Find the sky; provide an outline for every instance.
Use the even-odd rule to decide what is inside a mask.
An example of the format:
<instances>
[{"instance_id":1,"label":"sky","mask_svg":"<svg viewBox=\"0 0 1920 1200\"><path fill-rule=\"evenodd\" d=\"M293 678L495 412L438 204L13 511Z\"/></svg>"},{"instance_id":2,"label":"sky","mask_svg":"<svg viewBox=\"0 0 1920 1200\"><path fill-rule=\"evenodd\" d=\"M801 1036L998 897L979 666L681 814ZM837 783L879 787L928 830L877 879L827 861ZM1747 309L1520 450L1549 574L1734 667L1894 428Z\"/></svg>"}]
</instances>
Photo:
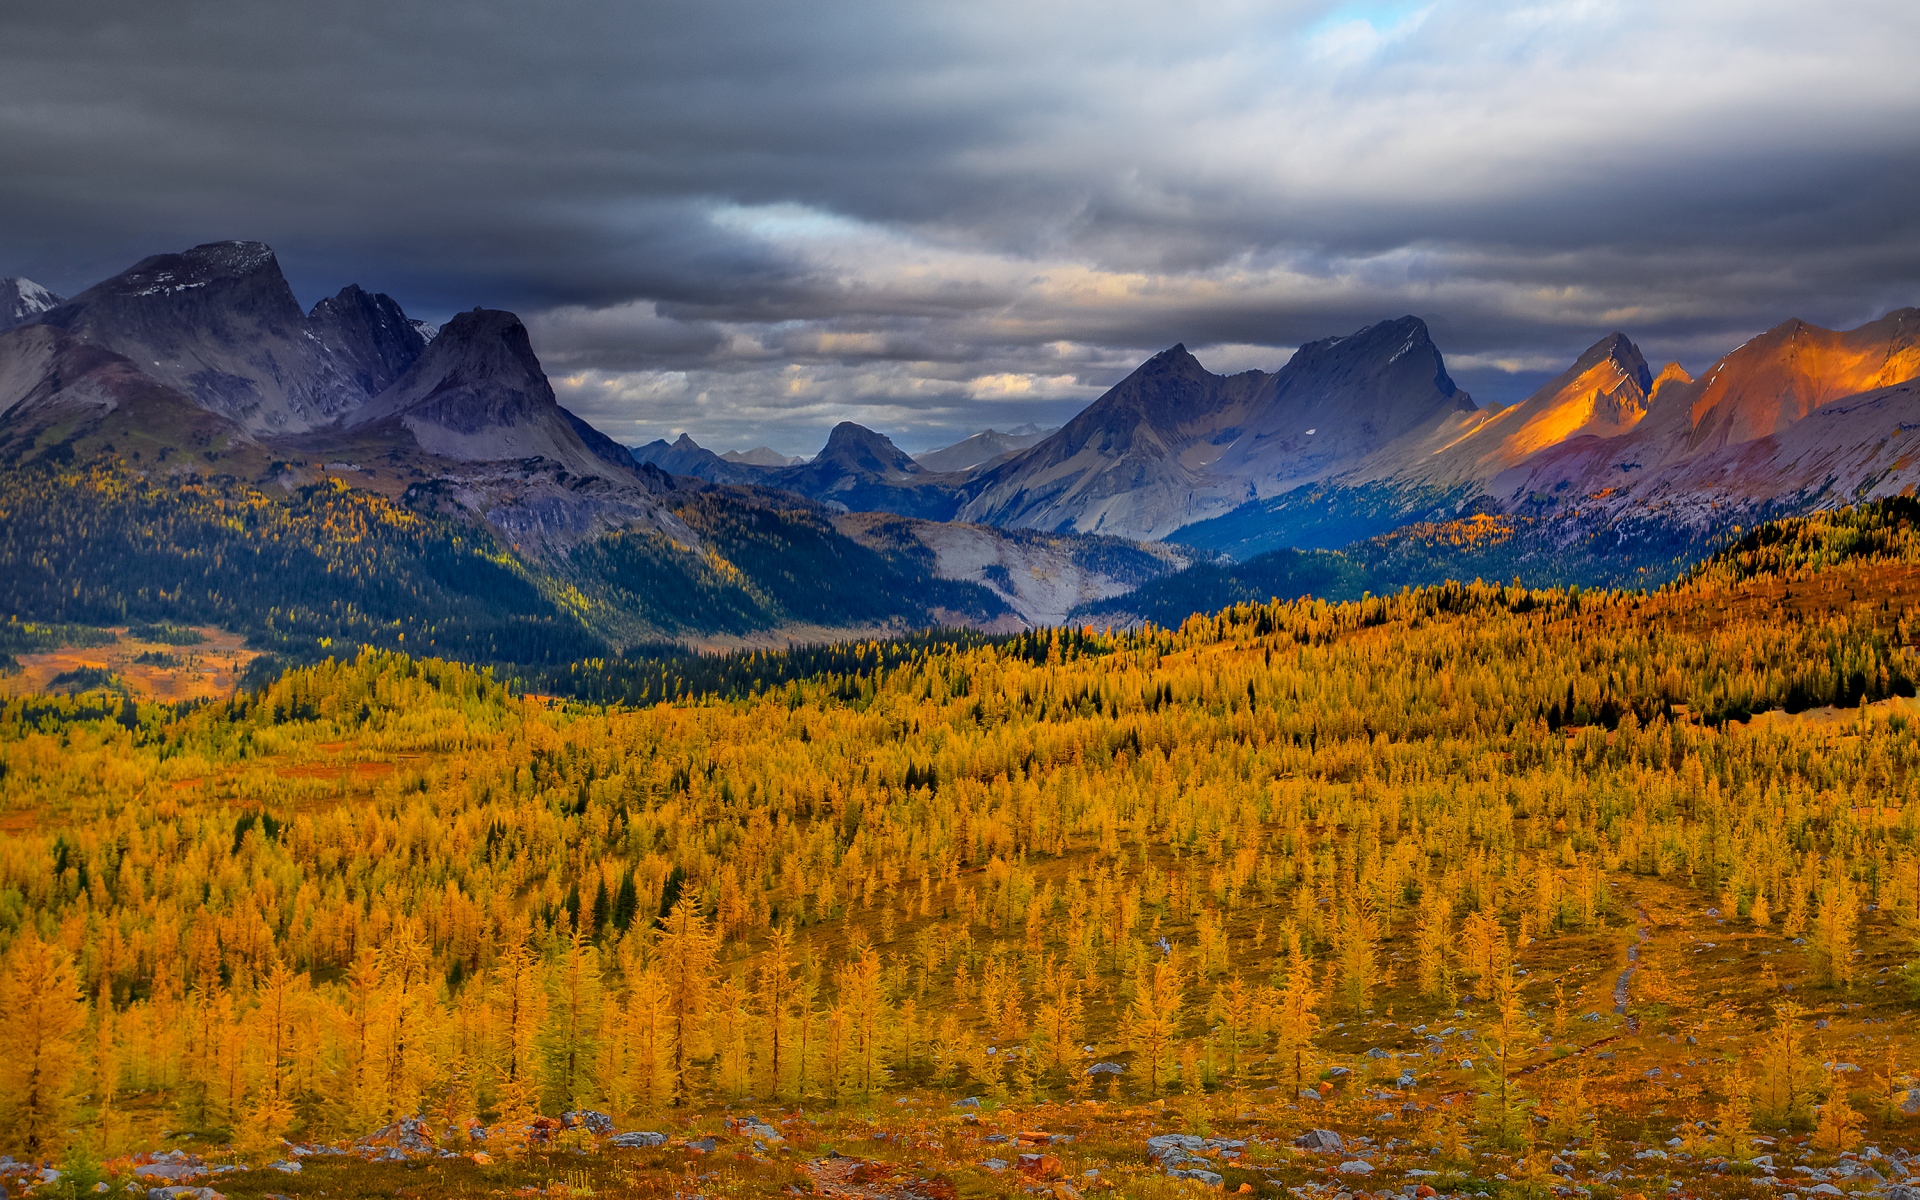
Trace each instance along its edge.
<instances>
[{"instance_id":1,"label":"sky","mask_svg":"<svg viewBox=\"0 0 1920 1200\"><path fill-rule=\"evenodd\" d=\"M628 444L688 432L704 446L813 453L837 421L857 420L918 451L991 427L1062 423L1152 353L1181 341L1213 370L1277 369L1296 345L1411 312L1427 320L1455 378L1484 404L1517 401L1611 329L1694 369L1785 318L1847 328L1920 299L1920 6L1909 0L1556 0L1428 3L800 0L341 0L306 6L242 0L68 0L0 6L0 268L70 294L148 254L231 237L270 242L304 303L358 281L432 320L478 304L520 312L563 403Z\"/></svg>"}]
</instances>

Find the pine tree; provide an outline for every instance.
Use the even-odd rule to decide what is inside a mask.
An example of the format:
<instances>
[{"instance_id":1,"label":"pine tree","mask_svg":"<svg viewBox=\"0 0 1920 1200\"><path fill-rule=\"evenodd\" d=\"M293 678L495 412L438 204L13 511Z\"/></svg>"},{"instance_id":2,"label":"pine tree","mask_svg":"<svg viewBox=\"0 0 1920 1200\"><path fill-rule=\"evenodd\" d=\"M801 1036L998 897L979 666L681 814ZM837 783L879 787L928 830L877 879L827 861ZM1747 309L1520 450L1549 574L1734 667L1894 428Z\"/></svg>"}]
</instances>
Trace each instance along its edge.
<instances>
[{"instance_id":1,"label":"pine tree","mask_svg":"<svg viewBox=\"0 0 1920 1200\"><path fill-rule=\"evenodd\" d=\"M623 1033L628 1049L626 1058L628 1073L627 1091L638 1111L651 1114L662 1112L675 1102L679 1079L674 1050L674 1019L671 987L653 963L629 974L629 989L624 1008L625 1019Z\"/></svg>"},{"instance_id":2,"label":"pine tree","mask_svg":"<svg viewBox=\"0 0 1920 1200\"><path fill-rule=\"evenodd\" d=\"M852 1091L864 1098L875 1094L888 1076L883 1052L887 1005L881 978L881 965L877 951L869 947L863 949L855 959L843 965L838 976L840 1006L844 1009L848 1023L847 1077Z\"/></svg>"},{"instance_id":3,"label":"pine tree","mask_svg":"<svg viewBox=\"0 0 1920 1200\"><path fill-rule=\"evenodd\" d=\"M1339 973L1339 992L1341 1001L1355 1011L1365 1009L1376 983L1379 925L1368 897L1350 895L1343 909L1337 936L1336 955Z\"/></svg>"},{"instance_id":4,"label":"pine tree","mask_svg":"<svg viewBox=\"0 0 1920 1200\"><path fill-rule=\"evenodd\" d=\"M795 1072L792 1046L796 982L793 977L792 933L790 926L772 929L758 965L755 999L763 1041L760 1061L764 1069L766 1094L776 1099L789 1094Z\"/></svg>"},{"instance_id":5,"label":"pine tree","mask_svg":"<svg viewBox=\"0 0 1920 1200\"><path fill-rule=\"evenodd\" d=\"M1744 1164L1751 1155L1752 1145L1751 1139L1753 1112L1751 1082L1744 1074L1735 1073L1726 1078L1726 1094L1716 1111L1717 1130L1720 1152L1735 1164Z\"/></svg>"},{"instance_id":6,"label":"pine tree","mask_svg":"<svg viewBox=\"0 0 1920 1200\"><path fill-rule=\"evenodd\" d=\"M586 1108L595 1102L595 1083L590 1069L596 1054L594 1039L599 1024L602 990L598 951L577 926L569 934L554 969L549 1006L551 1022L547 1048L549 1086L548 1093L554 1103L563 1108Z\"/></svg>"},{"instance_id":7,"label":"pine tree","mask_svg":"<svg viewBox=\"0 0 1920 1200\"><path fill-rule=\"evenodd\" d=\"M80 1039L88 1020L70 959L62 947L40 940L31 921L22 926L0 967L0 1069L0 1142L31 1159L49 1156L62 1146L81 1064Z\"/></svg>"},{"instance_id":8,"label":"pine tree","mask_svg":"<svg viewBox=\"0 0 1920 1200\"><path fill-rule=\"evenodd\" d=\"M1255 992L1237 975L1216 990L1209 1015L1218 1022L1226 1044L1229 1073L1238 1078L1241 1052L1249 1044L1255 1021Z\"/></svg>"},{"instance_id":9,"label":"pine tree","mask_svg":"<svg viewBox=\"0 0 1920 1200\"><path fill-rule=\"evenodd\" d=\"M656 953L659 970L669 989L673 1036L672 1043L675 1073L683 1082L689 1078L692 1064L706 1058L711 1051L708 1035L708 1006L715 965L715 939L695 897L683 894L672 908L664 923Z\"/></svg>"},{"instance_id":10,"label":"pine tree","mask_svg":"<svg viewBox=\"0 0 1920 1200\"><path fill-rule=\"evenodd\" d=\"M509 1113L526 1120L539 1113L539 1040L546 1022L548 1003L544 961L515 935L496 966L496 997L497 1023L503 1037L502 1060L499 1067L502 1120L507 1122Z\"/></svg>"},{"instance_id":11,"label":"pine tree","mask_svg":"<svg viewBox=\"0 0 1920 1200\"><path fill-rule=\"evenodd\" d=\"M1518 1096L1511 1083L1514 1056L1521 1045L1532 1040L1534 1032L1527 1019L1513 963L1510 959L1492 979L1491 994L1495 1020L1491 1030L1483 1035L1489 1064L1495 1077L1494 1086L1482 1094L1498 1144L1507 1149L1517 1148L1526 1141L1529 1129L1524 1110L1517 1104Z\"/></svg>"},{"instance_id":12,"label":"pine tree","mask_svg":"<svg viewBox=\"0 0 1920 1200\"><path fill-rule=\"evenodd\" d=\"M1291 1068L1293 1079L1293 1096L1297 1098L1304 1084L1306 1055L1311 1050L1321 1022L1319 1009L1325 994L1313 982L1310 960L1296 952L1291 957L1278 1000L1276 1019L1278 1042L1276 1056L1285 1068Z\"/></svg>"},{"instance_id":13,"label":"pine tree","mask_svg":"<svg viewBox=\"0 0 1920 1200\"><path fill-rule=\"evenodd\" d=\"M1865 1120L1851 1105L1841 1078L1837 1074L1830 1085L1826 1103L1821 1106L1819 1118L1812 1140L1814 1144L1836 1153L1849 1151L1861 1142L1859 1127Z\"/></svg>"},{"instance_id":14,"label":"pine tree","mask_svg":"<svg viewBox=\"0 0 1920 1200\"><path fill-rule=\"evenodd\" d=\"M1142 961L1136 972L1133 1000L1129 1010L1125 1033L1128 1044L1137 1051L1135 1063L1143 1071L1148 1095L1157 1094L1167 1069L1167 1056L1178 1038L1178 1027L1183 999L1178 967L1171 954L1165 954L1149 963Z\"/></svg>"},{"instance_id":15,"label":"pine tree","mask_svg":"<svg viewBox=\"0 0 1920 1200\"><path fill-rule=\"evenodd\" d=\"M1798 1024L1803 1011L1796 1003L1784 1002L1775 1006L1775 1025L1763 1035L1758 1063L1759 1071L1756 1092L1759 1110L1769 1122L1788 1123L1797 1119L1810 1099L1813 1068L1803 1049L1803 1036Z\"/></svg>"},{"instance_id":16,"label":"pine tree","mask_svg":"<svg viewBox=\"0 0 1920 1200\"><path fill-rule=\"evenodd\" d=\"M1437 886L1429 886L1421 892L1416 939L1416 952L1421 993L1444 1007L1455 1002L1451 962L1450 902Z\"/></svg>"},{"instance_id":17,"label":"pine tree","mask_svg":"<svg viewBox=\"0 0 1920 1200\"><path fill-rule=\"evenodd\" d=\"M1817 969L1822 982L1835 985L1850 985L1854 976L1853 956L1858 915L1858 901L1851 882L1843 878L1834 878L1821 885L1812 929Z\"/></svg>"}]
</instances>

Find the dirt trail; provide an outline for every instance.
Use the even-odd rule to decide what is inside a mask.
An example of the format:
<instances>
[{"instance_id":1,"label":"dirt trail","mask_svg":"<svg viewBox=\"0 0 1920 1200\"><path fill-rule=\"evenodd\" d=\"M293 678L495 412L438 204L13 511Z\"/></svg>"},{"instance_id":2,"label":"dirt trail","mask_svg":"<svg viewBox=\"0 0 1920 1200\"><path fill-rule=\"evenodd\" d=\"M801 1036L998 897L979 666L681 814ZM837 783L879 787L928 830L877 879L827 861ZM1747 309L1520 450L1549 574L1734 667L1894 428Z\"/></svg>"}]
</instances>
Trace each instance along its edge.
<instances>
[{"instance_id":1,"label":"dirt trail","mask_svg":"<svg viewBox=\"0 0 1920 1200\"><path fill-rule=\"evenodd\" d=\"M1638 966L1642 947L1649 938L1650 921L1645 911L1636 905L1636 913L1638 917L1637 943L1628 947L1628 963L1616 982L1613 994L1616 1015L1624 1015L1627 1009L1631 980Z\"/></svg>"}]
</instances>

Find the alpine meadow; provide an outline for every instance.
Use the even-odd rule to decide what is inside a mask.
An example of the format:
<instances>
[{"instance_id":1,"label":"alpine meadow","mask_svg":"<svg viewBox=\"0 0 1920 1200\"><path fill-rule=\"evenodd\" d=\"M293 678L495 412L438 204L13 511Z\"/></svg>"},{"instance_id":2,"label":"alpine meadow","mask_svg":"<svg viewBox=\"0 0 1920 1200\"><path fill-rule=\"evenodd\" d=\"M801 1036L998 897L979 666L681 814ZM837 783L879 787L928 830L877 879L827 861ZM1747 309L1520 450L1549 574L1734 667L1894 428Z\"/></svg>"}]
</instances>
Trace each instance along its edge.
<instances>
[{"instance_id":1,"label":"alpine meadow","mask_svg":"<svg viewBox=\"0 0 1920 1200\"><path fill-rule=\"evenodd\" d=\"M1843 1154L1907 1129L1920 901L1920 738L1909 610L1920 587L1920 506L1898 501L1756 529L1674 584L1648 593L1447 584L1339 604L1273 601L1131 632L1051 630L982 642L852 646L832 669L792 678L777 654L744 654L725 687L633 709L517 694L482 670L376 650L289 671L259 691L199 704L148 704L101 692L13 699L4 710L5 1131L16 1152L124 1157L169 1142L246 1169L218 1180L231 1193L306 1185L458 1194L566 1170L573 1187L611 1190L770 1191L858 1160L860 1188L929 1195L1037 1184L1157 1195L1182 1183L1340 1191L1355 1168L1449 1190L1652 1189L1741 1194L1773 1170L1900 1169ZM652 1133L643 1156L569 1155L608 1140L593 1114ZM386 1161L426 1156L426 1175Z\"/></svg>"}]
</instances>

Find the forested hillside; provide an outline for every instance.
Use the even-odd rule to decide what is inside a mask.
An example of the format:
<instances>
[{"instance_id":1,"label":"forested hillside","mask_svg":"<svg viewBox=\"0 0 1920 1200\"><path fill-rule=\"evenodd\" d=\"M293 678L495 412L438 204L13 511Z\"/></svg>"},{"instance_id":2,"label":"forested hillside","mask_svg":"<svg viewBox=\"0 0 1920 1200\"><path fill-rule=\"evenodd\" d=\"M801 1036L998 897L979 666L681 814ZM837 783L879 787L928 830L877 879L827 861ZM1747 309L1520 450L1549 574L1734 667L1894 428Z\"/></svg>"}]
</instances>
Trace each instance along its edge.
<instances>
[{"instance_id":1,"label":"forested hillside","mask_svg":"<svg viewBox=\"0 0 1920 1200\"><path fill-rule=\"evenodd\" d=\"M1404 1136L1445 1155L1522 1155L1534 1143L1658 1139L1740 1094L1765 1129L1805 1127L1847 1102L1846 1081L1825 1083L1793 1002L1830 1014L1820 1053L1864 1055L1872 1021L1909 1012L1906 927L1920 919L1920 726L1906 702L1920 676L1908 611L1920 587L1912 507L1892 505L1760 531L1678 585L1645 595L1451 584L1362 601L1247 604L1165 628L850 649L800 672L756 656L703 696L632 709L551 705L462 666L382 652L291 671L265 690L182 712L93 697L13 701L0 714L0 929L9 1002L36 995L32 1018L0 1022L0 1138L42 1152L79 1127L110 1150L152 1140L161 1125L247 1146L351 1134L415 1112L448 1127L586 1106L659 1118L734 1099L859 1107L884 1094L1141 1101L1177 1091L1201 1124L1214 1095L1234 1113L1274 1086L1369 1120L1371 1047L1426 1051L1399 1086L1446 1093L1408 1118ZM1639 1037L1700 1039L1713 1056L1657 1107L1634 1103ZM1458 1025L1475 1040L1437 1056L1424 1023ZM1566 1049L1602 1036L1620 1043L1620 1065ZM1733 957L1694 958L1700 921ZM1636 924L1641 966L1611 996ZM24 1061L50 1064L44 1087L22 1089Z\"/></svg>"},{"instance_id":2,"label":"forested hillside","mask_svg":"<svg viewBox=\"0 0 1920 1200\"><path fill-rule=\"evenodd\" d=\"M233 628L280 664L312 662L362 647L403 650L534 672L608 654L621 645L664 638L736 635L790 625L896 631L993 620L1008 609L979 585L934 578L924 562L868 548L837 532L816 505L728 500L695 491L670 496L670 511L704 543L695 548L651 531L625 530L583 541L561 560L516 556L482 525L334 481L264 486L227 476L142 472L109 451L79 465L57 460L0 465L0 608L17 621L95 626L157 621Z\"/></svg>"}]
</instances>

